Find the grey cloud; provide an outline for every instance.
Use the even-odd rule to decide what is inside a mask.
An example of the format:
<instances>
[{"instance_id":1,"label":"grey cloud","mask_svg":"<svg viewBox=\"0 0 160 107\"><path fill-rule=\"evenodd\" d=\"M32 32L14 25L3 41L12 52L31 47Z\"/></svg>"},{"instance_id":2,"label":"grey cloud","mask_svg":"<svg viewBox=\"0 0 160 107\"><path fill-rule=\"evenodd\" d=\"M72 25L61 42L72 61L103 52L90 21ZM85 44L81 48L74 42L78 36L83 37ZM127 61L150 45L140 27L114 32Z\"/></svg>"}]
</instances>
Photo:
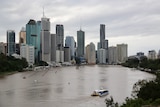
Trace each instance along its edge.
<instances>
[{"instance_id":1,"label":"grey cloud","mask_svg":"<svg viewBox=\"0 0 160 107\"><path fill-rule=\"evenodd\" d=\"M46 17L50 17L52 24L52 30L51 32L55 33L55 25L59 23L64 24L65 31L66 35L72 35L76 37L76 31L79 30L80 26L86 31L86 38L95 41L95 40L99 41L99 25L102 23L106 25L106 31L107 37L127 36L145 36L160 35L160 8L160 4L159 0L44 0L20 0L22 1L16 0L5 0L1 1L0 8L1 19L0 20L0 40L4 39L4 36L6 36L6 30L11 29L16 30L17 35L22 26L23 26L31 19L40 20L42 16L42 8L44 7Z\"/></svg>"}]
</instances>

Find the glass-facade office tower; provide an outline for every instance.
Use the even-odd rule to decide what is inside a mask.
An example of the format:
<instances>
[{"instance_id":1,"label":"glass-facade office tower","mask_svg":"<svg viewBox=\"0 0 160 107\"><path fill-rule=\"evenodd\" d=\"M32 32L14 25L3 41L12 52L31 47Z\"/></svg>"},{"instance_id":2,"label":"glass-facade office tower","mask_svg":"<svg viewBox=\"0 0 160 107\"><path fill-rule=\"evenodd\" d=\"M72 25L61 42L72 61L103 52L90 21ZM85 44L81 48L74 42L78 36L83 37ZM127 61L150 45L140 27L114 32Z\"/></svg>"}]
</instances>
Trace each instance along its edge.
<instances>
[{"instance_id":1,"label":"glass-facade office tower","mask_svg":"<svg viewBox=\"0 0 160 107\"><path fill-rule=\"evenodd\" d=\"M84 53L85 43L85 32L81 30L77 31L77 57L84 57Z\"/></svg>"},{"instance_id":2,"label":"glass-facade office tower","mask_svg":"<svg viewBox=\"0 0 160 107\"><path fill-rule=\"evenodd\" d=\"M40 59L40 44L41 40L40 42L41 38L41 34L40 36L41 30L41 21L37 21L36 23L36 21L31 19L26 25L26 44L31 45L29 46L34 46L35 50L35 60L37 63Z\"/></svg>"},{"instance_id":3,"label":"glass-facade office tower","mask_svg":"<svg viewBox=\"0 0 160 107\"><path fill-rule=\"evenodd\" d=\"M57 50L61 50L62 52L64 45L64 29L63 25L58 24L57 26L56 24L56 38Z\"/></svg>"},{"instance_id":4,"label":"glass-facade office tower","mask_svg":"<svg viewBox=\"0 0 160 107\"><path fill-rule=\"evenodd\" d=\"M41 57L42 55L41 59L42 61L49 62L51 61L51 42L50 27L50 19L45 17L42 17L41 20L42 25L41 32Z\"/></svg>"},{"instance_id":5,"label":"glass-facade office tower","mask_svg":"<svg viewBox=\"0 0 160 107\"><path fill-rule=\"evenodd\" d=\"M16 53L16 49L15 38L15 31L11 30L8 30L7 33L7 55L9 55L9 56L15 53Z\"/></svg>"},{"instance_id":6,"label":"glass-facade office tower","mask_svg":"<svg viewBox=\"0 0 160 107\"><path fill-rule=\"evenodd\" d=\"M70 54L72 60L75 56L75 41L73 36L66 36L65 42L65 46L70 48L70 53L71 55Z\"/></svg>"},{"instance_id":7,"label":"glass-facade office tower","mask_svg":"<svg viewBox=\"0 0 160 107\"><path fill-rule=\"evenodd\" d=\"M105 49L105 42L104 44L105 40L105 25L104 24L100 24L100 48Z\"/></svg>"}]
</instances>

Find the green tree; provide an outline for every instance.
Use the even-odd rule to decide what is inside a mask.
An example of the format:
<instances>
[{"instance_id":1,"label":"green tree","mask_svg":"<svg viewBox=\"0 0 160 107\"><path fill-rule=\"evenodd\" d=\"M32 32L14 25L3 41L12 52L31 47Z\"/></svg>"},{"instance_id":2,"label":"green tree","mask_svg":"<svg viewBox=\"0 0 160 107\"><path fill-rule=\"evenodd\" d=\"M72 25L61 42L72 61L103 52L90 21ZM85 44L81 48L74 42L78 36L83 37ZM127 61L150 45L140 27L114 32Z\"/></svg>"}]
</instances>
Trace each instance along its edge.
<instances>
[{"instance_id":1,"label":"green tree","mask_svg":"<svg viewBox=\"0 0 160 107\"><path fill-rule=\"evenodd\" d=\"M28 64L25 58L19 59L17 59L12 56L5 56L4 54L0 54L0 71L1 73L13 71L22 71L24 67L25 69L28 65Z\"/></svg>"},{"instance_id":2,"label":"green tree","mask_svg":"<svg viewBox=\"0 0 160 107\"><path fill-rule=\"evenodd\" d=\"M118 107L119 106L117 102L115 104L113 97L111 95L110 98L107 98L105 99L106 107Z\"/></svg>"}]
</instances>

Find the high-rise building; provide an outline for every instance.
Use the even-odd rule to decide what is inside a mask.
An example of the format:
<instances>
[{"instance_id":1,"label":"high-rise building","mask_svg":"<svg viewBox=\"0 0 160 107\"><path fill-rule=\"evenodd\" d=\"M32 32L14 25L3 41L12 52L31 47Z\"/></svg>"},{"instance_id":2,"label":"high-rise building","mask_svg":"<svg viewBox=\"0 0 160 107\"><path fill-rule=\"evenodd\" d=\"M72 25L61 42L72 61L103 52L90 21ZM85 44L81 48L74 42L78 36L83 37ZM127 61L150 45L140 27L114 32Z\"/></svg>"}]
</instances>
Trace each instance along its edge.
<instances>
[{"instance_id":1,"label":"high-rise building","mask_svg":"<svg viewBox=\"0 0 160 107\"><path fill-rule=\"evenodd\" d=\"M37 44L35 48L35 54L36 62L41 60L41 21L37 21L36 25L37 33L37 39L36 44Z\"/></svg>"},{"instance_id":2,"label":"high-rise building","mask_svg":"<svg viewBox=\"0 0 160 107\"><path fill-rule=\"evenodd\" d=\"M105 49L105 42L104 44L105 40L105 25L104 24L100 24L100 48Z\"/></svg>"},{"instance_id":3,"label":"high-rise building","mask_svg":"<svg viewBox=\"0 0 160 107\"><path fill-rule=\"evenodd\" d=\"M70 36L66 36L65 42L65 46L70 48L70 55L71 59L74 59L75 55L75 42L74 37Z\"/></svg>"},{"instance_id":4,"label":"high-rise building","mask_svg":"<svg viewBox=\"0 0 160 107\"><path fill-rule=\"evenodd\" d=\"M64 62L70 62L71 60L70 51L70 47L64 47Z\"/></svg>"},{"instance_id":5,"label":"high-rise building","mask_svg":"<svg viewBox=\"0 0 160 107\"><path fill-rule=\"evenodd\" d=\"M50 19L45 17L42 17L41 20L41 27L42 25L41 30L41 57L42 55L41 59L42 61L49 62L51 61L51 42L50 27Z\"/></svg>"},{"instance_id":6,"label":"high-rise building","mask_svg":"<svg viewBox=\"0 0 160 107\"><path fill-rule=\"evenodd\" d=\"M61 50L62 52L64 45L64 30L63 25L58 24L57 26L56 24L56 38L57 50Z\"/></svg>"},{"instance_id":7,"label":"high-rise building","mask_svg":"<svg viewBox=\"0 0 160 107\"><path fill-rule=\"evenodd\" d=\"M108 50L109 52L109 62L108 60L109 64L117 64L117 47L113 46L111 46L111 48L110 46Z\"/></svg>"},{"instance_id":8,"label":"high-rise building","mask_svg":"<svg viewBox=\"0 0 160 107\"><path fill-rule=\"evenodd\" d=\"M106 50L101 48L102 49L100 49L97 51L98 63L102 64L106 64Z\"/></svg>"},{"instance_id":9,"label":"high-rise building","mask_svg":"<svg viewBox=\"0 0 160 107\"><path fill-rule=\"evenodd\" d=\"M64 61L64 51L56 50L56 62L59 63L63 63Z\"/></svg>"},{"instance_id":10,"label":"high-rise building","mask_svg":"<svg viewBox=\"0 0 160 107\"><path fill-rule=\"evenodd\" d=\"M80 30L78 31L77 32L77 56L80 57L84 57L84 53L85 43L85 32L81 30Z\"/></svg>"},{"instance_id":11,"label":"high-rise building","mask_svg":"<svg viewBox=\"0 0 160 107\"><path fill-rule=\"evenodd\" d=\"M30 19L28 23L26 25L26 44L34 46L36 46L37 35L36 32L36 21L31 19Z\"/></svg>"},{"instance_id":12,"label":"high-rise building","mask_svg":"<svg viewBox=\"0 0 160 107\"><path fill-rule=\"evenodd\" d=\"M101 49L100 48L100 42L98 42L97 45L97 50Z\"/></svg>"},{"instance_id":13,"label":"high-rise building","mask_svg":"<svg viewBox=\"0 0 160 107\"><path fill-rule=\"evenodd\" d=\"M1 42L0 43L0 53L6 54L5 53L5 43Z\"/></svg>"},{"instance_id":14,"label":"high-rise building","mask_svg":"<svg viewBox=\"0 0 160 107\"><path fill-rule=\"evenodd\" d=\"M95 45L91 42L90 44L86 46L86 59L88 64L96 64L96 56Z\"/></svg>"},{"instance_id":15,"label":"high-rise building","mask_svg":"<svg viewBox=\"0 0 160 107\"><path fill-rule=\"evenodd\" d=\"M98 49L105 49L106 51L106 59L105 59L107 64L108 61L108 56L109 58L108 53L109 55L108 50L108 40L105 40L105 25L104 24L100 24L100 45L99 43Z\"/></svg>"},{"instance_id":16,"label":"high-rise building","mask_svg":"<svg viewBox=\"0 0 160 107\"><path fill-rule=\"evenodd\" d=\"M9 55L9 56L15 53L16 53L16 49L15 38L15 31L11 30L8 30L7 33L7 55Z\"/></svg>"},{"instance_id":17,"label":"high-rise building","mask_svg":"<svg viewBox=\"0 0 160 107\"><path fill-rule=\"evenodd\" d=\"M126 61L128 57L128 45L126 44L117 44L117 59L118 63L122 63Z\"/></svg>"},{"instance_id":18,"label":"high-rise building","mask_svg":"<svg viewBox=\"0 0 160 107\"><path fill-rule=\"evenodd\" d=\"M16 54L20 55L20 44L18 43L16 43Z\"/></svg>"},{"instance_id":19,"label":"high-rise building","mask_svg":"<svg viewBox=\"0 0 160 107\"><path fill-rule=\"evenodd\" d=\"M108 48L108 40L104 40L104 48L106 51L106 62L108 62L109 53Z\"/></svg>"},{"instance_id":20,"label":"high-rise building","mask_svg":"<svg viewBox=\"0 0 160 107\"><path fill-rule=\"evenodd\" d=\"M19 44L23 44L22 43L26 44L26 31L24 27L22 27L21 31L19 33Z\"/></svg>"},{"instance_id":21,"label":"high-rise building","mask_svg":"<svg viewBox=\"0 0 160 107\"><path fill-rule=\"evenodd\" d=\"M40 48L41 36L40 32L41 34L41 21L36 21L38 22L34 21L36 20L30 19L28 23L26 25L26 44L31 45L29 46L34 46L35 50L35 54L34 52L35 56L35 60L37 63L40 59ZM24 30L22 33L23 34L25 34Z\"/></svg>"},{"instance_id":22,"label":"high-rise building","mask_svg":"<svg viewBox=\"0 0 160 107\"><path fill-rule=\"evenodd\" d=\"M148 51L148 59L152 59L153 60L157 59L156 51L155 50L152 50Z\"/></svg>"},{"instance_id":23,"label":"high-rise building","mask_svg":"<svg viewBox=\"0 0 160 107\"><path fill-rule=\"evenodd\" d=\"M26 44L21 44L20 49L20 53L21 57L26 58L27 62L28 62L29 66L34 64L35 62L35 57L34 59L35 55L34 53L35 51L34 46L30 46Z\"/></svg>"},{"instance_id":24,"label":"high-rise building","mask_svg":"<svg viewBox=\"0 0 160 107\"><path fill-rule=\"evenodd\" d=\"M56 62L56 34L51 34L51 61Z\"/></svg>"}]
</instances>

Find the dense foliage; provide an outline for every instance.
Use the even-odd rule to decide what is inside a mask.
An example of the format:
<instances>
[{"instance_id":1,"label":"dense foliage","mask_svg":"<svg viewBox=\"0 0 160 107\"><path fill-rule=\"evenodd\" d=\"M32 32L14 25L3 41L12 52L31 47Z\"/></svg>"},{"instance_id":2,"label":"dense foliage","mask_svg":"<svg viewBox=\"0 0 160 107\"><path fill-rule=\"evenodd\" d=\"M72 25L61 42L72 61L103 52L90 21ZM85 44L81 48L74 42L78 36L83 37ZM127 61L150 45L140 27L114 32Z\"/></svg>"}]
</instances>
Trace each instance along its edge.
<instances>
[{"instance_id":1,"label":"dense foliage","mask_svg":"<svg viewBox=\"0 0 160 107\"><path fill-rule=\"evenodd\" d=\"M138 68L138 67L142 68L151 69L153 71L155 71L160 70L160 59L152 60L145 58L138 60L140 59L135 58L133 59L129 59L124 63L122 65L127 67L134 68Z\"/></svg>"},{"instance_id":2,"label":"dense foliage","mask_svg":"<svg viewBox=\"0 0 160 107\"><path fill-rule=\"evenodd\" d=\"M24 67L25 69L28 65L28 64L25 58L19 59L17 59L12 56L7 56L3 54L0 54L0 73L6 72L17 71L22 71Z\"/></svg>"},{"instance_id":3,"label":"dense foliage","mask_svg":"<svg viewBox=\"0 0 160 107\"><path fill-rule=\"evenodd\" d=\"M34 65L38 66L48 66L48 63L44 61L40 61Z\"/></svg>"},{"instance_id":4,"label":"dense foliage","mask_svg":"<svg viewBox=\"0 0 160 107\"><path fill-rule=\"evenodd\" d=\"M133 86L133 90L132 94L133 98L126 98L125 103L123 103L120 107L156 107L160 106L160 73L158 73L156 74L156 78L155 80L147 81L145 80L139 81ZM106 104L107 107L119 107L118 104L114 102L113 98L111 97L112 98L108 99L105 100Z\"/></svg>"}]
</instances>

